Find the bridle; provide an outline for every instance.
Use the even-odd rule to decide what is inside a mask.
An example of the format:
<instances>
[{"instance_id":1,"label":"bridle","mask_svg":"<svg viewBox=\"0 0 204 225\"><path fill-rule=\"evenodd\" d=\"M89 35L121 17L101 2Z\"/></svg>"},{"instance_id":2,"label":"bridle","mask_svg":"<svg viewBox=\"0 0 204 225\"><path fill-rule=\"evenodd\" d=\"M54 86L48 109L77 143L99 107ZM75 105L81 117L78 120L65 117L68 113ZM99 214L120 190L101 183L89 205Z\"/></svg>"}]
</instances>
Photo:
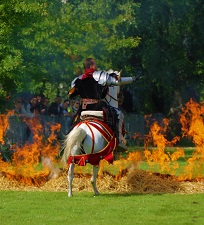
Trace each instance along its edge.
<instances>
[{"instance_id":1,"label":"bridle","mask_svg":"<svg viewBox=\"0 0 204 225\"><path fill-rule=\"evenodd\" d=\"M108 105L110 103L111 99L112 99L117 102L118 102L118 99L115 98L108 93L106 94L110 97L110 101L107 100L107 98L105 98L106 102L108 102Z\"/></svg>"}]
</instances>

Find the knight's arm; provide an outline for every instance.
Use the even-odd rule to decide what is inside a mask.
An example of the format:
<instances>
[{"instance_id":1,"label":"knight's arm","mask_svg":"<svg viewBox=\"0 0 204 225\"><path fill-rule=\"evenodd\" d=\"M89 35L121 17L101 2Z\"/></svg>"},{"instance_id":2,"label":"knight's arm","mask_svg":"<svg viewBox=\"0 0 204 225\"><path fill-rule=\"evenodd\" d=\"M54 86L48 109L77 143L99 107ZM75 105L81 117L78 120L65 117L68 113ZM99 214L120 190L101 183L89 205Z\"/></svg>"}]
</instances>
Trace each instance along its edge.
<instances>
[{"instance_id":1,"label":"knight's arm","mask_svg":"<svg viewBox=\"0 0 204 225\"><path fill-rule=\"evenodd\" d=\"M131 83L135 81L135 77L120 77L120 72L114 71L110 70L112 71L96 71L93 73L93 77L99 84L103 86L107 85L109 86L113 85L114 86L118 86Z\"/></svg>"},{"instance_id":2,"label":"knight's arm","mask_svg":"<svg viewBox=\"0 0 204 225\"><path fill-rule=\"evenodd\" d=\"M79 93L74 87L75 90L72 92L70 92L72 89L68 92L70 93L68 93L69 95L69 99L71 99L79 95Z\"/></svg>"},{"instance_id":3,"label":"knight's arm","mask_svg":"<svg viewBox=\"0 0 204 225\"><path fill-rule=\"evenodd\" d=\"M77 77L71 82L71 88L68 92L69 98L71 99L79 95L79 93L75 85L75 83L76 83L78 79L79 79L81 78Z\"/></svg>"}]
</instances>

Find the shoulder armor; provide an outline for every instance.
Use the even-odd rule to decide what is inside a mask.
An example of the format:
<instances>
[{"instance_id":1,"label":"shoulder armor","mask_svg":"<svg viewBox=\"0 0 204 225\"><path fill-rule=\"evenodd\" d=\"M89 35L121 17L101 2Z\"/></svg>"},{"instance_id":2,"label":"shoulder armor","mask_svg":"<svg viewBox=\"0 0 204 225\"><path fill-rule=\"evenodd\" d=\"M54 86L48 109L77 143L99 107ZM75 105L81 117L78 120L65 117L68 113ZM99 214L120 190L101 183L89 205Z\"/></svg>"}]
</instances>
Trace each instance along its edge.
<instances>
[{"instance_id":1,"label":"shoulder armor","mask_svg":"<svg viewBox=\"0 0 204 225\"><path fill-rule=\"evenodd\" d=\"M75 83L77 79L81 79L82 77L82 75L79 76L75 78L74 79L71 83L71 87L72 89L75 85Z\"/></svg>"},{"instance_id":2,"label":"shoulder armor","mask_svg":"<svg viewBox=\"0 0 204 225\"><path fill-rule=\"evenodd\" d=\"M103 86L105 86L107 83L109 78L109 74L105 71L96 71L93 73L93 77L98 83L99 84Z\"/></svg>"}]
</instances>

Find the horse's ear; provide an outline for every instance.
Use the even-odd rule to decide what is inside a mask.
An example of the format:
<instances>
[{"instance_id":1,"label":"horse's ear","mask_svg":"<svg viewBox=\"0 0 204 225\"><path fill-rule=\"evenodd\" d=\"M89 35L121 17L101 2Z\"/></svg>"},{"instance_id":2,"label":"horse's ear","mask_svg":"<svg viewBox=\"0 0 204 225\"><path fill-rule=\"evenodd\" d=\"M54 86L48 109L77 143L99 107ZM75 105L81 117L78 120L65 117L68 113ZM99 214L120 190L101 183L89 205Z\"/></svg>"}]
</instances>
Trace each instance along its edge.
<instances>
[{"instance_id":1,"label":"horse's ear","mask_svg":"<svg viewBox=\"0 0 204 225\"><path fill-rule=\"evenodd\" d=\"M120 72L117 73L117 78L119 82L121 80L121 76L122 70L121 68Z\"/></svg>"}]
</instances>

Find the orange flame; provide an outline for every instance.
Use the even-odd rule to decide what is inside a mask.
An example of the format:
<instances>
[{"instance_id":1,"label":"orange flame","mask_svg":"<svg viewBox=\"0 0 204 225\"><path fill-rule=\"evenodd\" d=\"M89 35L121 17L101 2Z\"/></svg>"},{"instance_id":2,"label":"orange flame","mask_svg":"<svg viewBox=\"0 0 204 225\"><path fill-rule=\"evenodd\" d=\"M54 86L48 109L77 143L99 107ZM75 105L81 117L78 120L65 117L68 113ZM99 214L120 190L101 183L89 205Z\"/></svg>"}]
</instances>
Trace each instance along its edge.
<instances>
[{"instance_id":1,"label":"orange flame","mask_svg":"<svg viewBox=\"0 0 204 225\"><path fill-rule=\"evenodd\" d=\"M204 105L203 103L199 104L195 102L192 101L192 99L187 103L186 103L185 107L182 108L183 113L181 116L180 121L182 125L183 135L183 136L187 136L192 138L194 143L198 146L203 147L204 145L204 122L203 124L204 118Z\"/></svg>"},{"instance_id":2,"label":"orange flame","mask_svg":"<svg viewBox=\"0 0 204 225\"><path fill-rule=\"evenodd\" d=\"M151 167L156 165L159 171L169 173L173 175L179 170L182 171L179 180L185 180L198 179L202 178L204 169L204 103L199 104L190 100L182 109L182 113L180 116L180 120L182 127L183 137L187 137L192 139L197 149L193 153L192 157L188 158L185 162L186 166L181 167L179 163L180 157L184 161L185 151L181 148L176 148L176 151L166 151L167 148L174 146L180 139L180 137L174 137L171 141L167 140L166 133L169 121L167 119L163 119L161 126L156 121L151 125L149 133L143 137L145 141L144 146L144 150L136 150L133 152L129 153L127 159L123 158L115 161L113 166L117 167L118 175L116 178L118 179L124 170L133 165L136 166L142 161L146 161ZM56 132L59 132L60 128L59 124L50 125L49 133L49 137L45 138L45 131L46 127L42 125L38 118L24 120L31 130L33 135L33 143L27 143L22 147L12 146L15 150L12 159L12 163L6 162L0 159L0 169L5 175L11 179L16 179L28 184L39 185L47 180L51 169L41 162L41 157L49 157L51 162L55 163L60 148L60 144L57 140ZM0 115L0 143L4 145L5 132L8 126L8 116ZM102 161L100 171L111 166ZM135 133L131 138L143 138L141 136ZM81 170L82 167L78 169Z\"/></svg>"},{"instance_id":3,"label":"orange flame","mask_svg":"<svg viewBox=\"0 0 204 225\"><path fill-rule=\"evenodd\" d=\"M38 118L34 117L35 118L25 118L24 121L31 130L33 137L33 143L26 142L23 147L13 146L15 149L12 159L12 163L1 161L0 168L3 173L10 179L15 179L27 184L31 185L35 185L39 186L41 183L46 181L48 176L50 172L50 168L44 164L40 164L42 156L49 157L51 162L56 161L56 157L58 156L59 148L60 146L58 142L54 142L56 139L56 133L54 132L59 131L61 124L54 124L51 128L51 132L50 137L46 139L44 135L44 128Z\"/></svg>"},{"instance_id":4,"label":"orange flame","mask_svg":"<svg viewBox=\"0 0 204 225\"><path fill-rule=\"evenodd\" d=\"M182 109L183 113L180 118L180 121L182 125L183 136L186 136L192 139L196 146L196 150L193 152L193 156L187 160L188 164L185 169L186 173L185 176L184 174L185 179L191 179L194 177L198 177L198 178L203 176L204 166L204 103L199 104L195 102L191 99Z\"/></svg>"},{"instance_id":5,"label":"orange flame","mask_svg":"<svg viewBox=\"0 0 204 225\"><path fill-rule=\"evenodd\" d=\"M5 134L6 131L9 126L8 117L9 116L13 114L13 111L9 111L6 115L2 114L0 114L0 129L1 127L0 132L0 144L3 144L1 145L5 144L4 138Z\"/></svg>"},{"instance_id":6,"label":"orange flame","mask_svg":"<svg viewBox=\"0 0 204 225\"><path fill-rule=\"evenodd\" d=\"M196 149L191 157L186 161L187 165L183 169L183 171L178 179L183 180L190 180L196 178L202 178L204 169L204 107L204 103L199 104L192 101L188 102L182 110L182 114L180 116L180 121L182 126L183 136L185 136L192 139L195 144ZM168 125L168 120L164 119L161 127L158 122L154 122L150 129L149 133L146 137L144 156L150 166L156 165L159 166L160 171L167 172L175 175L177 169L179 168L180 170L178 160L186 155L183 149L179 148L173 153L165 152L166 147L170 146L174 146L180 139L180 137L174 137L170 142L165 138ZM153 147L150 148L151 144Z\"/></svg>"},{"instance_id":7,"label":"orange flame","mask_svg":"<svg viewBox=\"0 0 204 225\"><path fill-rule=\"evenodd\" d=\"M172 158L175 158L175 155L177 155L177 158L183 156L180 151L172 155L169 153L165 153L165 148L168 146L173 146L179 139L179 137L174 137L172 141L168 141L165 137L165 134L167 130L168 126L168 120L163 118L162 125L163 126L159 126L158 122L154 122L150 129L149 135L146 138L145 146L144 155L147 161L150 165L158 164L160 167L161 171L169 172L173 166L175 168L177 167L174 162L174 165L170 165L172 164ZM151 152L148 148L148 147L152 142L154 148Z\"/></svg>"}]
</instances>

